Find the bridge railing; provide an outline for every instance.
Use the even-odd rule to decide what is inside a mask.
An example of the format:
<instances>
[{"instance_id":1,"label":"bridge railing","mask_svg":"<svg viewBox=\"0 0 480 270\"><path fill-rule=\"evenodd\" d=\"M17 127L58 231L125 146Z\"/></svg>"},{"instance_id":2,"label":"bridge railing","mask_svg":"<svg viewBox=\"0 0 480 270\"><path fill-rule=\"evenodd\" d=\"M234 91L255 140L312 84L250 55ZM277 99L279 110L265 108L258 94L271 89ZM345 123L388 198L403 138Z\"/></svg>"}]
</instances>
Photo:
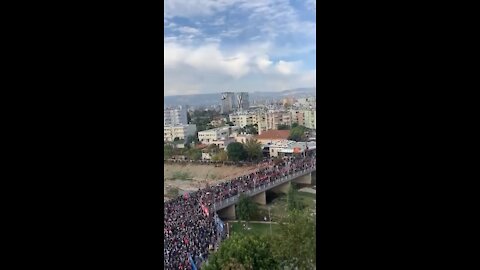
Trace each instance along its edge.
<instances>
[{"instance_id":1,"label":"bridge railing","mask_svg":"<svg viewBox=\"0 0 480 270\"><path fill-rule=\"evenodd\" d=\"M211 205L210 210L217 211L237 203L241 194L244 194L250 197L282 184L289 181L293 179L304 175L316 170L316 167L312 167L307 169L292 173L292 174L285 176L268 183L262 185L230 197L220 202L216 202Z\"/></svg>"}]
</instances>

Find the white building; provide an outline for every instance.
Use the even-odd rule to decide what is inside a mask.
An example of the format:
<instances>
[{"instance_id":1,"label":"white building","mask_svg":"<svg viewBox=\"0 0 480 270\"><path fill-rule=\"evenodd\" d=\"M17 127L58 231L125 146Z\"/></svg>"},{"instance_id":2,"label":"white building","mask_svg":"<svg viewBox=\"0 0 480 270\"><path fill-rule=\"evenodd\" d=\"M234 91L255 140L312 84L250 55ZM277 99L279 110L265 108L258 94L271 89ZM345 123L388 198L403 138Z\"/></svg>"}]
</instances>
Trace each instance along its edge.
<instances>
[{"instance_id":1,"label":"white building","mask_svg":"<svg viewBox=\"0 0 480 270\"><path fill-rule=\"evenodd\" d=\"M175 138L180 138L178 139L183 140L185 139L189 136L194 136L197 130L195 125L177 125L175 126L164 126L164 141L168 141L171 142L175 140Z\"/></svg>"},{"instance_id":2,"label":"white building","mask_svg":"<svg viewBox=\"0 0 480 270\"><path fill-rule=\"evenodd\" d=\"M316 110L314 109L310 109L312 110L305 110L303 111L304 117L304 126L311 129L316 129Z\"/></svg>"},{"instance_id":3,"label":"white building","mask_svg":"<svg viewBox=\"0 0 480 270\"><path fill-rule=\"evenodd\" d=\"M238 113L233 113L229 115L229 118L232 123L236 126L243 128L247 125L254 125L258 123L258 119L257 114L256 112L236 112Z\"/></svg>"},{"instance_id":4,"label":"white building","mask_svg":"<svg viewBox=\"0 0 480 270\"><path fill-rule=\"evenodd\" d=\"M169 126L186 125L188 124L187 117L187 111L185 107L179 106L176 108L170 108L164 109L164 126Z\"/></svg>"},{"instance_id":5,"label":"white building","mask_svg":"<svg viewBox=\"0 0 480 270\"><path fill-rule=\"evenodd\" d=\"M302 154L307 151L311 151L316 149L316 142L297 142L288 140L280 141L264 145L264 148L268 148L270 157L286 156L290 156L296 154Z\"/></svg>"},{"instance_id":6,"label":"white building","mask_svg":"<svg viewBox=\"0 0 480 270\"><path fill-rule=\"evenodd\" d=\"M236 132L241 128L237 126L223 126L225 127L221 127L203 131L198 132L198 138L201 143L204 144L208 145L214 143L212 142L228 139L232 133Z\"/></svg>"}]
</instances>

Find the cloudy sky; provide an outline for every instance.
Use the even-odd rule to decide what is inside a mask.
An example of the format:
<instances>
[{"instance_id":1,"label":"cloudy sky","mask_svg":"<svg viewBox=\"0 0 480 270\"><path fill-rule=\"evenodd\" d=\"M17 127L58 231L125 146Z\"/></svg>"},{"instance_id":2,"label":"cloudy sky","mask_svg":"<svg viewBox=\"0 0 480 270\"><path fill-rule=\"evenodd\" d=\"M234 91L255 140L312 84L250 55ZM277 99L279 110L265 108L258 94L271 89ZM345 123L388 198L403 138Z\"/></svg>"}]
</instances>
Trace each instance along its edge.
<instances>
[{"instance_id":1,"label":"cloudy sky","mask_svg":"<svg viewBox=\"0 0 480 270\"><path fill-rule=\"evenodd\" d=\"M278 91L295 88L316 86L316 29L316 0L164 0L164 87L165 95L204 93L215 93L227 90L234 91Z\"/></svg>"}]
</instances>

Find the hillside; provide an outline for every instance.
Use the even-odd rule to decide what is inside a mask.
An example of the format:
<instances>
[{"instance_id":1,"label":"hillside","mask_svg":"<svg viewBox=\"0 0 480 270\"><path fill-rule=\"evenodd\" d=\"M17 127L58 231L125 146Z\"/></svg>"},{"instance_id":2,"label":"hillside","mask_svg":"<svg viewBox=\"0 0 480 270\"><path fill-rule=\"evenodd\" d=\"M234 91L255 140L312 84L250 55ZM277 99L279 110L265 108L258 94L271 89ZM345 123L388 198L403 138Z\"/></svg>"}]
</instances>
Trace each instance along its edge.
<instances>
[{"instance_id":1,"label":"hillside","mask_svg":"<svg viewBox=\"0 0 480 270\"><path fill-rule=\"evenodd\" d=\"M206 106L218 104L220 103L220 92L218 93L186 95L164 96L164 106L190 105L195 106L204 105ZM294 89L285 90L277 92L269 91L264 91L251 92L249 93L250 101L254 100L280 98L290 96L297 98L311 96L316 94L316 88L300 88Z\"/></svg>"}]
</instances>

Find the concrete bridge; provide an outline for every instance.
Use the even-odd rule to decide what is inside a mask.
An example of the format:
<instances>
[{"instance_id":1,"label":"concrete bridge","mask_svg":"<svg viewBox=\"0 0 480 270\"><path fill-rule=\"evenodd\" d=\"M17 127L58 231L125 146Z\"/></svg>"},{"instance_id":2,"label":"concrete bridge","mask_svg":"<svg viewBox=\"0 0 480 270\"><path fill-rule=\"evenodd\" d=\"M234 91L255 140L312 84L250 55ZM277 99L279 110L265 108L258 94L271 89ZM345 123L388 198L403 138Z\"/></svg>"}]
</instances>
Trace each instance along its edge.
<instances>
[{"instance_id":1,"label":"concrete bridge","mask_svg":"<svg viewBox=\"0 0 480 270\"><path fill-rule=\"evenodd\" d=\"M307 184L312 184L312 172L316 171L316 167L311 168L299 171L278 179L269 183L256 187L243 193L244 194L252 198L255 203L266 205L266 191L271 191L275 193L287 193L290 188L292 181L296 183ZM230 197L222 202L216 203L210 206L210 210L217 212L220 218L232 220L236 219L235 206L238 202L241 194Z\"/></svg>"}]
</instances>

